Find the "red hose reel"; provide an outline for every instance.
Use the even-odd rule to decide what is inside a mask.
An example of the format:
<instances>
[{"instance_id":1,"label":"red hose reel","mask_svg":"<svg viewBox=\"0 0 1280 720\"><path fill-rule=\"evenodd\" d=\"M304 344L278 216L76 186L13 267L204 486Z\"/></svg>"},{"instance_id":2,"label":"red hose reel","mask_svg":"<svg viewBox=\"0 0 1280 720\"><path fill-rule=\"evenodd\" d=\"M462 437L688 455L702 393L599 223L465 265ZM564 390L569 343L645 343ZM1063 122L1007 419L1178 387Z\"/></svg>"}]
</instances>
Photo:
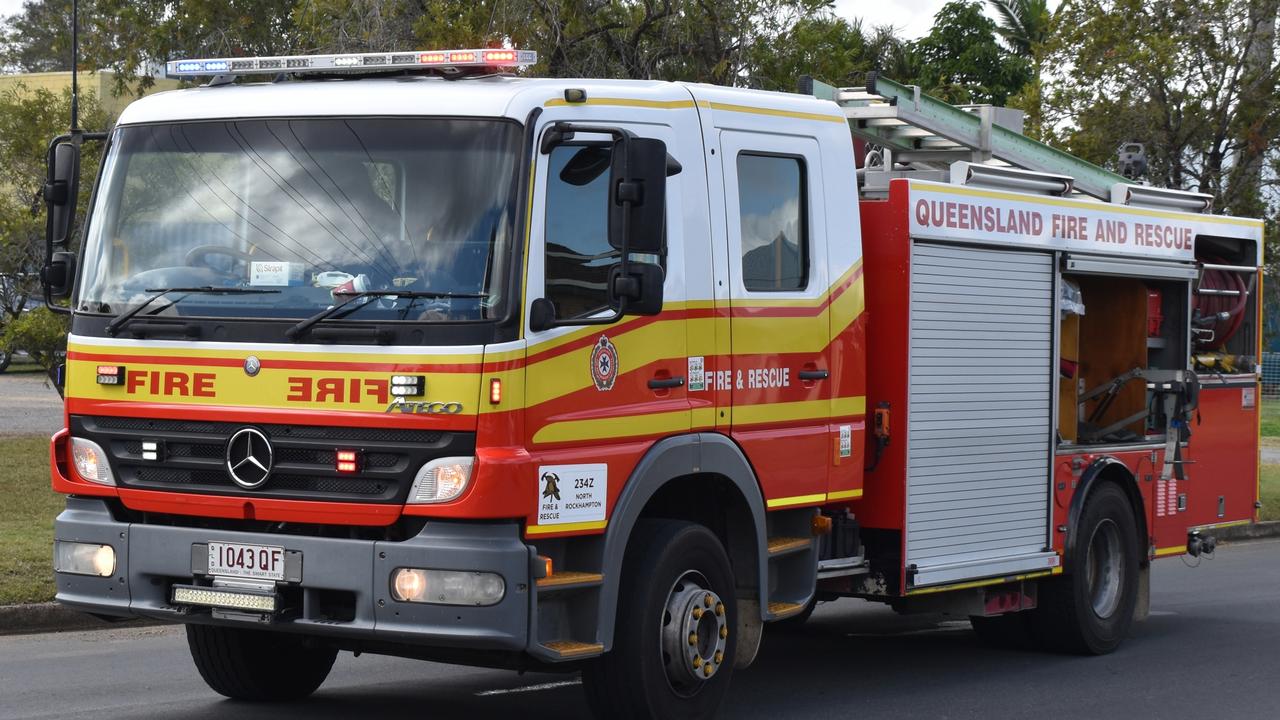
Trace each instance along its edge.
<instances>
[{"instance_id":1,"label":"red hose reel","mask_svg":"<svg viewBox=\"0 0 1280 720\"><path fill-rule=\"evenodd\" d=\"M1250 286L1239 273L1215 269L1205 268L1202 273L1198 289L1211 291L1207 294L1196 293L1193 298L1193 310L1194 326L1204 332L1193 333L1194 349L1201 351L1213 350L1223 347L1239 330L1243 322L1249 298ZM1205 259L1207 264L1224 264L1220 259ZM1234 294L1214 294L1214 291L1235 291Z\"/></svg>"}]
</instances>

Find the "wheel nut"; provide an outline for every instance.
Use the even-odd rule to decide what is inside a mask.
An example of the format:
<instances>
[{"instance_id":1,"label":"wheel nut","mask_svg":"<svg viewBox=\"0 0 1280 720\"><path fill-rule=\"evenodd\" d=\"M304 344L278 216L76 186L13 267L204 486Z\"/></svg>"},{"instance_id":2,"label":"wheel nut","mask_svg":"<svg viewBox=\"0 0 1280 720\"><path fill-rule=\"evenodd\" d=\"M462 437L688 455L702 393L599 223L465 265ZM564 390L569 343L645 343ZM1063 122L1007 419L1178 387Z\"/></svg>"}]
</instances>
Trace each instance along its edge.
<instances>
[{"instance_id":1,"label":"wheel nut","mask_svg":"<svg viewBox=\"0 0 1280 720\"><path fill-rule=\"evenodd\" d=\"M692 660L692 664L695 669L700 667L703 665L703 661L701 657L697 655L695 655Z\"/></svg>"},{"instance_id":2,"label":"wheel nut","mask_svg":"<svg viewBox=\"0 0 1280 720\"><path fill-rule=\"evenodd\" d=\"M727 639L729 632L727 626L722 626L719 631L719 637L722 639Z\"/></svg>"},{"instance_id":3,"label":"wheel nut","mask_svg":"<svg viewBox=\"0 0 1280 720\"><path fill-rule=\"evenodd\" d=\"M692 611L692 617L695 619L700 619L703 614L703 609L698 607L694 607Z\"/></svg>"},{"instance_id":4,"label":"wheel nut","mask_svg":"<svg viewBox=\"0 0 1280 720\"><path fill-rule=\"evenodd\" d=\"M714 668L712 664L708 662L703 668L703 672L705 677L709 677L713 672Z\"/></svg>"},{"instance_id":5,"label":"wheel nut","mask_svg":"<svg viewBox=\"0 0 1280 720\"><path fill-rule=\"evenodd\" d=\"M714 656L716 665L723 663L723 658L724 656L723 651L717 651Z\"/></svg>"},{"instance_id":6,"label":"wheel nut","mask_svg":"<svg viewBox=\"0 0 1280 720\"><path fill-rule=\"evenodd\" d=\"M717 603L715 607L715 614L718 616L723 616L725 612L725 607L723 603Z\"/></svg>"},{"instance_id":7,"label":"wheel nut","mask_svg":"<svg viewBox=\"0 0 1280 720\"><path fill-rule=\"evenodd\" d=\"M696 646L698 642L698 637L696 633L690 633L688 640L690 646Z\"/></svg>"},{"instance_id":8,"label":"wheel nut","mask_svg":"<svg viewBox=\"0 0 1280 720\"><path fill-rule=\"evenodd\" d=\"M711 608L714 600L712 595L708 593L704 597L704 607Z\"/></svg>"}]
</instances>

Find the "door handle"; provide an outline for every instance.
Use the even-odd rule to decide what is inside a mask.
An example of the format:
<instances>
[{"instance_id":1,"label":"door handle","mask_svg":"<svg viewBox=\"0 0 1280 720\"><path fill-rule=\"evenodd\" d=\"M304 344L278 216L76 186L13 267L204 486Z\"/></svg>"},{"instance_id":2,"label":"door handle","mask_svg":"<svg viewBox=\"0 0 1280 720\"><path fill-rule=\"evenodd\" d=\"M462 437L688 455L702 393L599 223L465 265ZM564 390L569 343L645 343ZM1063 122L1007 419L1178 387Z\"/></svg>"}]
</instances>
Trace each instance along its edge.
<instances>
[{"instance_id":1,"label":"door handle","mask_svg":"<svg viewBox=\"0 0 1280 720\"><path fill-rule=\"evenodd\" d=\"M805 381L826 380L829 376L829 371L825 369L819 369L817 370L801 370L798 374L799 379Z\"/></svg>"},{"instance_id":2,"label":"door handle","mask_svg":"<svg viewBox=\"0 0 1280 720\"><path fill-rule=\"evenodd\" d=\"M685 377L681 376L673 376L662 378L653 378L648 381L648 388L656 390L667 389L683 387L685 383Z\"/></svg>"}]
</instances>

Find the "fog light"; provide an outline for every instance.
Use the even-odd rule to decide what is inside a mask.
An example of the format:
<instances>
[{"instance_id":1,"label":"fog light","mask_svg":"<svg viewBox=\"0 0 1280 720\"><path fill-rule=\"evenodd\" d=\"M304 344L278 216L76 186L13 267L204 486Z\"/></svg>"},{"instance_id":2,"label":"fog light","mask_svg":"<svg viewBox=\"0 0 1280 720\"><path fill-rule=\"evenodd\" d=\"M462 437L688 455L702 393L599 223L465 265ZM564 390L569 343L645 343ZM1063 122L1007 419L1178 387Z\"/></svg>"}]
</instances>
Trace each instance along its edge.
<instances>
[{"instance_id":1,"label":"fog light","mask_svg":"<svg viewBox=\"0 0 1280 720\"><path fill-rule=\"evenodd\" d=\"M55 572L107 577L115 573L116 559L113 547L106 545L73 542L57 541L55 545Z\"/></svg>"},{"instance_id":2,"label":"fog light","mask_svg":"<svg viewBox=\"0 0 1280 720\"><path fill-rule=\"evenodd\" d=\"M468 457L448 457L429 461L418 471L408 497L408 503L415 504L441 503L452 500L460 496L469 484L475 459Z\"/></svg>"},{"instance_id":3,"label":"fog light","mask_svg":"<svg viewBox=\"0 0 1280 720\"><path fill-rule=\"evenodd\" d=\"M495 573L472 571L452 571L409 568L399 568L392 574L392 595L397 601L435 604L477 606L488 606L496 604L502 600L505 594L505 582L501 576Z\"/></svg>"},{"instance_id":4,"label":"fog light","mask_svg":"<svg viewBox=\"0 0 1280 720\"><path fill-rule=\"evenodd\" d=\"M115 481L105 452L100 445L90 440L73 436L71 440L71 452L75 468L80 476L87 481L107 485L114 485Z\"/></svg>"}]
</instances>

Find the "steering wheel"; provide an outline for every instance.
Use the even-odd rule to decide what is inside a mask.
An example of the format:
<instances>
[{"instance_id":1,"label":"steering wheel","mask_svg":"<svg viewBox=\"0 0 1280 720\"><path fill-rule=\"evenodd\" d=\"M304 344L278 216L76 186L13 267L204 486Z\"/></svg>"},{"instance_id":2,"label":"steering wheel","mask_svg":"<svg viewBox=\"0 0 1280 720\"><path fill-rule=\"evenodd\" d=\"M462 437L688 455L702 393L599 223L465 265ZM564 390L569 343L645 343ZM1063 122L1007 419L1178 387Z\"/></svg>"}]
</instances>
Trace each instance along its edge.
<instances>
[{"instance_id":1,"label":"steering wheel","mask_svg":"<svg viewBox=\"0 0 1280 720\"><path fill-rule=\"evenodd\" d=\"M185 261L188 266L201 267L217 270L207 262L210 255L224 255L243 262L247 265L253 260L253 254L244 251L219 245L200 245L189 250L185 256Z\"/></svg>"}]
</instances>

